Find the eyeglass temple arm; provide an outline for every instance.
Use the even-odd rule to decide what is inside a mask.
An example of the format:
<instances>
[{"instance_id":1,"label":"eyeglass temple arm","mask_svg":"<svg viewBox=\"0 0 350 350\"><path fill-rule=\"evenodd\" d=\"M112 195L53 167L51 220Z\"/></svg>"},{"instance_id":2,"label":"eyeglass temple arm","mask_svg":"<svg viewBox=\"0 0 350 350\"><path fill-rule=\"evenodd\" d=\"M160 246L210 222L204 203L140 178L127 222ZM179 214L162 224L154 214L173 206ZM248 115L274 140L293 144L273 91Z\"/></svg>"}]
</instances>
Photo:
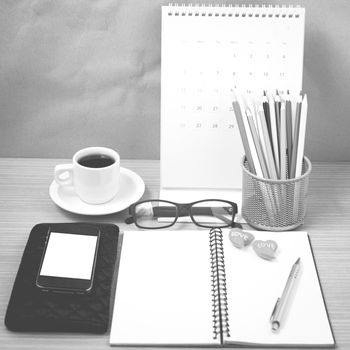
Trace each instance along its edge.
<instances>
[{"instance_id":1,"label":"eyeglass temple arm","mask_svg":"<svg viewBox=\"0 0 350 350\"><path fill-rule=\"evenodd\" d=\"M211 215L214 213L213 212L212 208L206 207L192 207L191 209L192 215ZM163 216L165 215L167 211L173 213L173 207L165 207L161 206L163 207L157 207L153 208L155 218L158 214L159 216ZM179 214L179 216L184 216L188 215L188 212L187 208L181 208ZM227 213L231 214L230 211L231 207L222 207ZM171 209L168 211L167 208Z\"/></svg>"},{"instance_id":2,"label":"eyeglass temple arm","mask_svg":"<svg viewBox=\"0 0 350 350\"><path fill-rule=\"evenodd\" d=\"M222 215L218 214L213 214L215 215L211 215L213 216L227 223L227 224L231 224L232 222L233 221L229 219Z\"/></svg>"},{"instance_id":3,"label":"eyeglass temple arm","mask_svg":"<svg viewBox=\"0 0 350 350\"><path fill-rule=\"evenodd\" d=\"M173 217L174 215L174 207L160 206L158 207L154 207L153 210L153 217L157 218L158 217ZM192 215L208 215L213 216L213 212L211 208L205 207L192 207L191 209ZM188 210L185 208L181 208L179 214L177 215L181 216L185 216L189 215ZM222 208L225 209L229 214L229 209L232 207L225 207L227 208Z\"/></svg>"},{"instance_id":4,"label":"eyeglass temple arm","mask_svg":"<svg viewBox=\"0 0 350 350\"><path fill-rule=\"evenodd\" d=\"M219 219L220 219L228 224L232 224L232 220L229 219L224 216L217 213L213 212L211 208L205 207L192 207L191 209L192 215L205 216L213 216ZM157 218L160 217L173 217L174 215L174 209L173 207L169 207L161 206L162 207L157 207L153 208L153 217ZM184 207L179 213L179 217L188 216L188 212ZM225 209L229 214L229 209L232 207L226 207L222 209Z\"/></svg>"},{"instance_id":5,"label":"eyeglass temple arm","mask_svg":"<svg viewBox=\"0 0 350 350\"><path fill-rule=\"evenodd\" d=\"M236 211L233 216L233 220L231 220L224 216L214 212L209 208L207 207L196 207L191 209L192 213L192 215L212 216L221 220L232 227L237 227L242 228L241 224L236 223L233 221L236 213ZM163 210L167 207L158 207L154 208L154 217L172 217L174 213L167 213L166 215L166 210ZM187 216L188 214L187 210L183 210L179 212L179 217L183 216ZM229 209L232 207L225 207L222 209L225 209L229 214ZM173 208L169 208L172 212L173 212Z\"/></svg>"}]
</instances>

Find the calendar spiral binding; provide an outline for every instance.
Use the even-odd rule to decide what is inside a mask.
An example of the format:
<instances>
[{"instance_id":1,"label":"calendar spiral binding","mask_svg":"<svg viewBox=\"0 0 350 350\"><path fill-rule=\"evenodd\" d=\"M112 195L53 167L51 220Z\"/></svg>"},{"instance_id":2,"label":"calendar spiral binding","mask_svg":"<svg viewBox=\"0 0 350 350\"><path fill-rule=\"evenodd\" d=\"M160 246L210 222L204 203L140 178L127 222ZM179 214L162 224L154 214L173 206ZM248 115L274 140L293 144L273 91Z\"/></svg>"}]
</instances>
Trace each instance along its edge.
<instances>
[{"instance_id":1,"label":"calendar spiral binding","mask_svg":"<svg viewBox=\"0 0 350 350\"><path fill-rule=\"evenodd\" d=\"M206 17L204 16L213 17L245 17L252 18L250 17L261 18L300 18L302 13L305 9L299 6L287 5L239 5L235 4L223 5L212 5L186 4L170 3L167 7L167 14L170 16L181 16Z\"/></svg>"},{"instance_id":2,"label":"calendar spiral binding","mask_svg":"<svg viewBox=\"0 0 350 350\"><path fill-rule=\"evenodd\" d=\"M210 238L211 272L211 282L212 300L213 306L212 310L213 322L213 338L216 339L220 336L221 342L224 335L230 337L228 305L227 296L226 281L225 264L224 257L223 238L221 229L217 228L211 229L209 234Z\"/></svg>"}]
</instances>

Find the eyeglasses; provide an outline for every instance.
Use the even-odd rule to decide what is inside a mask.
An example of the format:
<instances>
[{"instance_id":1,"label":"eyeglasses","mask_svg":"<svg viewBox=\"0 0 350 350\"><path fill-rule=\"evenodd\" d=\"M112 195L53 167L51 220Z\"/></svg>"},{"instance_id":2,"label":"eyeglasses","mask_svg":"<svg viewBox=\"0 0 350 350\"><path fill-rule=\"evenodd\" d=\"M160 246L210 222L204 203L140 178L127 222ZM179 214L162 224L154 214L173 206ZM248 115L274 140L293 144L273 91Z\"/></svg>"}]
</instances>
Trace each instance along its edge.
<instances>
[{"instance_id":1,"label":"eyeglasses","mask_svg":"<svg viewBox=\"0 0 350 350\"><path fill-rule=\"evenodd\" d=\"M166 228L174 225L179 217L189 216L193 223L201 227L211 228L216 227L221 228L234 226L234 219L237 212L237 207L236 203L224 200L212 199L202 200L190 203L182 204L164 200L146 200L132 204L129 208L130 217L124 221L128 224L135 223L136 227L147 229L155 229Z\"/></svg>"}]
</instances>

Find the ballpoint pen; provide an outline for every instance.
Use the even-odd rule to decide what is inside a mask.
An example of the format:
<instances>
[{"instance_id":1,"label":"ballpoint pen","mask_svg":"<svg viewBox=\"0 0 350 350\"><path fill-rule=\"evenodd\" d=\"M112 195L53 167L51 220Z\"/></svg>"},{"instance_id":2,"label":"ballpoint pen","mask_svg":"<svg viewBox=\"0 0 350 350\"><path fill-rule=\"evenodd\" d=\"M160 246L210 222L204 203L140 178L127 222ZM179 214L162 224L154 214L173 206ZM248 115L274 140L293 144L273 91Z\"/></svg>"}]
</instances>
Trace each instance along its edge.
<instances>
[{"instance_id":1,"label":"ballpoint pen","mask_svg":"<svg viewBox=\"0 0 350 350\"><path fill-rule=\"evenodd\" d=\"M280 327L282 318L285 312L285 308L286 306L292 290L300 268L300 258L298 258L292 267L286 284L281 297L277 299L276 303L273 310L270 318L271 326L273 331L277 331Z\"/></svg>"}]
</instances>

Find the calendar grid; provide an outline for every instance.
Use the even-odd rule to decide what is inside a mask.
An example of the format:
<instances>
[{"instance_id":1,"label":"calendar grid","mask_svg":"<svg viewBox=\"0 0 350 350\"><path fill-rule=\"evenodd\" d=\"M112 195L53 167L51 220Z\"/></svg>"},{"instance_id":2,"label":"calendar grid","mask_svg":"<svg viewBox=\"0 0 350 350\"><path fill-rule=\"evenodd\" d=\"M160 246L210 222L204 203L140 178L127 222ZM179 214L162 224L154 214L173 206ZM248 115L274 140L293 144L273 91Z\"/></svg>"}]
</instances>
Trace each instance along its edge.
<instances>
[{"instance_id":1,"label":"calendar grid","mask_svg":"<svg viewBox=\"0 0 350 350\"><path fill-rule=\"evenodd\" d=\"M241 177L240 160L243 154L243 149L233 113L232 102L233 92L237 89L252 100L262 94L263 90L300 91L302 86L303 51L304 43L304 9L295 7L217 6L194 6L174 5L163 7L162 20L161 145L161 186L167 188L229 188L236 189L241 187Z\"/></svg>"}]
</instances>

